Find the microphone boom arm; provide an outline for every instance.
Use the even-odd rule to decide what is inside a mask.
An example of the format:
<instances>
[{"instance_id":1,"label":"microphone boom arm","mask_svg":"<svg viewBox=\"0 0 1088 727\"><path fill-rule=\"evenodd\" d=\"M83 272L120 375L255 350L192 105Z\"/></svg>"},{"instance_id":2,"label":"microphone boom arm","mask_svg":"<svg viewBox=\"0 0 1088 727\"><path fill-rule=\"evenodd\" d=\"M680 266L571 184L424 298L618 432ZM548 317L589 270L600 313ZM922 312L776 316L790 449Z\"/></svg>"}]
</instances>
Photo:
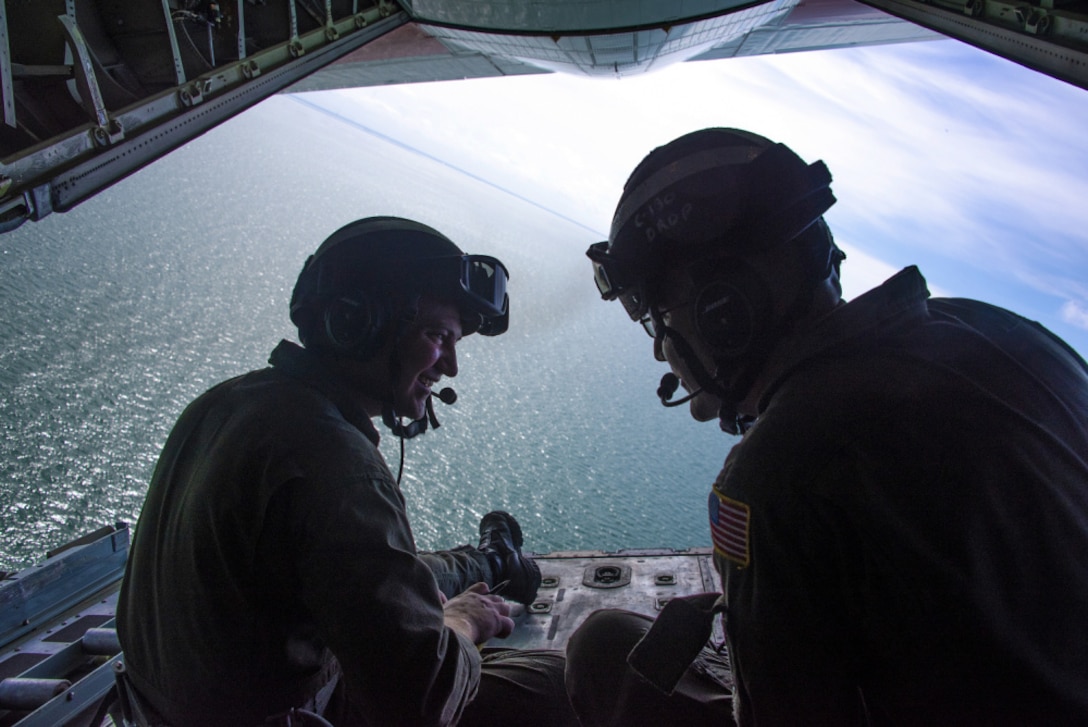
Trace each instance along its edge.
<instances>
[{"instance_id":1,"label":"microphone boom arm","mask_svg":"<svg viewBox=\"0 0 1088 727\"><path fill-rule=\"evenodd\" d=\"M701 388L676 401L670 401L671 397L675 394L680 385L680 378L670 371L663 376L657 390L657 394L663 406L668 407L674 407L686 403L702 392Z\"/></svg>"}]
</instances>

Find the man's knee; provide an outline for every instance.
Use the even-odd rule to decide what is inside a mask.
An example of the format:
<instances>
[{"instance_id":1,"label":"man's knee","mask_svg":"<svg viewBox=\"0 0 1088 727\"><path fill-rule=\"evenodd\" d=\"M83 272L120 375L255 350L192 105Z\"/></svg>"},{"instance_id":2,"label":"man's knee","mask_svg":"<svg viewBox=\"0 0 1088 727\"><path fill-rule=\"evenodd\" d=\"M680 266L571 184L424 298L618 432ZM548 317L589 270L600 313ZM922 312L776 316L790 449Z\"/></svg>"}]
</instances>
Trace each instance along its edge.
<instances>
[{"instance_id":1,"label":"man's knee","mask_svg":"<svg viewBox=\"0 0 1088 727\"><path fill-rule=\"evenodd\" d=\"M654 622L646 616L628 611L616 609L607 609L592 612L572 635L567 645L568 671L570 661L581 662L587 660L605 659L610 661L618 658L622 663L626 663L626 658L631 649L647 632Z\"/></svg>"},{"instance_id":2,"label":"man's knee","mask_svg":"<svg viewBox=\"0 0 1088 727\"><path fill-rule=\"evenodd\" d=\"M628 676L627 657L633 647L646 633L653 624L652 618L624 610L610 609L592 612L571 636L567 646L566 684L568 693L576 707L583 701L598 701L606 694L618 694L620 687Z\"/></svg>"},{"instance_id":3,"label":"man's knee","mask_svg":"<svg viewBox=\"0 0 1088 727\"><path fill-rule=\"evenodd\" d=\"M488 727L509 722L515 714L519 724L535 727L572 727L577 722L566 694L564 679L565 658L562 651L544 650L484 649L479 690L472 702L467 706L459 724L469 726L480 725Z\"/></svg>"}]
</instances>

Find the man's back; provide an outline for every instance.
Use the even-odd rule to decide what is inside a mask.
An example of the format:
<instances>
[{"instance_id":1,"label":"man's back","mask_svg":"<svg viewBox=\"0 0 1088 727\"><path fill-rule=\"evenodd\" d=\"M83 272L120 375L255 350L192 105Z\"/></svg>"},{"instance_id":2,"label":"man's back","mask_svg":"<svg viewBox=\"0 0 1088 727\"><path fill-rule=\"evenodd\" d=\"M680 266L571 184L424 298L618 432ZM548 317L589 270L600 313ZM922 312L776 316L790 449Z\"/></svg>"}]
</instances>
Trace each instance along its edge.
<instances>
[{"instance_id":1,"label":"man's back","mask_svg":"<svg viewBox=\"0 0 1088 727\"><path fill-rule=\"evenodd\" d=\"M131 677L142 694L174 724L245 725L302 704L327 677L330 651L336 655L349 698L378 723L446 723L458 714L472 694L480 659L470 642L446 628L433 572L417 555L401 493L375 447L373 425L337 381L321 374L321 366L301 348L282 343L271 358L276 367L225 382L196 400L181 417L159 461L136 535L119 607L119 630Z\"/></svg>"},{"instance_id":2,"label":"man's back","mask_svg":"<svg viewBox=\"0 0 1088 727\"><path fill-rule=\"evenodd\" d=\"M223 383L193 402L178 421L156 469L135 540L119 609L120 630L131 675L166 716L194 715L221 723L260 723L266 716L302 703L310 690L309 677L317 677L325 656L303 614L291 584L293 560L278 558L277 549L287 544L268 540L275 534L287 536L286 502L278 490L309 466L296 456L322 458L315 445L329 446L330 424L336 412L304 387L270 371L261 371ZM268 705L264 713L237 714L239 692L252 704Z\"/></svg>"},{"instance_id":3,"label":"man's back","mask_svg":"<svg viewBox=\"0 0 1088 727\"><path fill-rule=\"evenodd\" d=\"M855 335L799 365L772 395L758 423L734 452L715 490L751 508L750 564L721 559L730 606L730 626L748 714L781 721L808 707L808 719L859 712L858 689L873 723L1028 723L1084 719L1088 710L1088 628L1080 614L1088 611L1088 377L1079 358L1047 333L1014 314L970 301L935 300ZM767 457L776 454L775 468L767 468Z\"/></svg>"}]
</instances>

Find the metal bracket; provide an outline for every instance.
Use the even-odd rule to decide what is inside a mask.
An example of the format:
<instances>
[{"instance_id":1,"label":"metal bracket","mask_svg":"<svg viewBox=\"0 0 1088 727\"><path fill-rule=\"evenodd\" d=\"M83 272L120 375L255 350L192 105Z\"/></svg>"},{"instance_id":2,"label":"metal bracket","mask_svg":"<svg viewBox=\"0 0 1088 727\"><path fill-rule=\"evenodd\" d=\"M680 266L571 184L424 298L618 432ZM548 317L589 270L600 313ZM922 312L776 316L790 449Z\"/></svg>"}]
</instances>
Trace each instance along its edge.
<instances>
[{"instance_id":1,"label":"metal bracket","mask_svg":"<svg viewBox=\"0 0 1088 727\"><path fill-rule=\"evenodd\" d=\"M65 14L58 17L64 31L66 39L73 55L73 71L80 101L97 126L105 129L109 127L110 121L104 102L94 69L90 51L81 31L73 18Z\"/></svg>"},{"instance_id":2,"label":"metal bracket","mask_svg":"<svg viewBox=\"0 0 1088 727\"><path fill-rule=\"evenodd\" d=\"M1050 17L1045 9L1029 5L1024 5L1016 8L1015 14L1017 19L1021 24L1024 32L1034 35L1041 36L1047 34L1050 28Z\"/></svg>"},{"instance_id":3,"label":"metal bracket","mask_svg":"<svg viewBox=\"0 0 1088 727\"><path fill-rule=\"evenodd\" d=\"M5 3L0 3L0 100L3 106L3 121L8 127L16 128L17 122L15 107L14 88L12 74L12 65Z\"/></svg>"},{"instance_id":4,"label":"metal bracket","mask_svg":"<svg viewBox=\"0 0 1088 727\"><path fill-rule=\"evenodd\" d=\"M169 0L162 0L164 19L174 63L176 80L177 85L183 85L186 81L186 77L175 30Z\"/></svg>"},{"instance_id":5,"label":"metal bracket","mask_svg":"<svg viewBox=\"0 0 1088 727\"><path fill-rule=\"evenodd\" d=\"M297 41L299 37L298 29L297 10L295 0L288 0L287 4L289 12L289 36L293 41Z\"/></svg>"},{"instance_id":6,"label":"metal bracket","mask_svg":"<svg viewBox=\"0 0 1088 727\"><path fill-rule=\"evenodd\" d=\"M9 232L17 228L30 219L39 219L53 212L50 185L44 184L25 191L16 197L5 199L0 195L0 233ZM5 196L11 188L12 180L6 176L0 176L0 192Z\"/></svg>"},{"instance_id":7,"label":"metal bracket","mask_svg":"<svg viewBox=\"0 0 1088 727\"><path fill-rule=\"evenodd\" d=\"M241 72L244 78L251 80L261 75L262 70L259 64L255 61L252 60L244 63L240 66Z\"/></svg>"},{"instance_id":8,"label":"metal bracket","mask_svg":"<svg viewBox=\"0 0 1088 727\"><path fill-rule=\"evenodd\" d=\"M583 574L583 585L593 588L606 589L620 588L631 583L631 567L620 563L610 564L591 565L587 566Z\"/></svg>"},{"instance_id":9,"label":"metal bracket","mask_svg":"<svg viewBox=\"0 0 1088 727\"><path fill-rule=\"evenodd\" d=\"M238 60L246 59L245 32L244 0L237 0L236 16L237 20L237 50Z\"/></svg>"},{"instance_id":10,"label":"metal bracket","mask_svg":"<svg viewBox=\"0 0 1088 727\"><path fill-rule=\"evenodd\" d=\"M124 139L124 128L122 123L117 119L109 118L105 126L97 126L92 129L92 136L96 145L100 147L106 147L116 143Z\"/></svg>"},{"instance_id":11,"label":"metal bracket","mask_svg":"<svg viewBox=\"0 0 1088 727\"><path fill-rule=\"evenodd\" d=\"M183 106L188 107L196 106L203 103L205 94L211 90L211 82L207 80L202 81L196 81L181 88L178 92L179 99Z\"/></svg>"}]
</instances>

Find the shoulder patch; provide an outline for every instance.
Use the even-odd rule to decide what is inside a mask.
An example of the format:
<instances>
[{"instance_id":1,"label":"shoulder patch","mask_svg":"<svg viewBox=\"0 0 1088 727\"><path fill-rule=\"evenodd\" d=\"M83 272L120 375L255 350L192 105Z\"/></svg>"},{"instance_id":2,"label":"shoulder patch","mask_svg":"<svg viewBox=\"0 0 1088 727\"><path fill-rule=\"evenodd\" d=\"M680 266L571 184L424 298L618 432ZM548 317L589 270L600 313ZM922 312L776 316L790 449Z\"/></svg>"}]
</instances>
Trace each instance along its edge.
<instances>
[{"instance_id":1,"label":"shoulder patch","mask_svg":"<svg viewBox=\"0 0 1088 727\"><path fill-rule=\"evenodd\" d=\"M715 552L742 568L746 567L750 564L749 533L750 507L746 504L720 494L717 490L711 490L708 505L711 534Z\"/></svg>"}]
</instances>

